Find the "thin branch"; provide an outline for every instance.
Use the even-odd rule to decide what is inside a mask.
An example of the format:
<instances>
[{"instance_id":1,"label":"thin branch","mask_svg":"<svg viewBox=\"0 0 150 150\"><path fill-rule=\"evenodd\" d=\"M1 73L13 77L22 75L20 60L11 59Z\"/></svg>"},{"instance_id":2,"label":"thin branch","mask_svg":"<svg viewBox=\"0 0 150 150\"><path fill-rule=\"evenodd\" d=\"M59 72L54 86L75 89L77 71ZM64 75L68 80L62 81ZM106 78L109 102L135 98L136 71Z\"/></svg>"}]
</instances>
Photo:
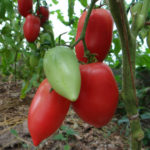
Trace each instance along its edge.
<instances>
[{"instance_id":1,"label":"thin branch","mask_svg":"<svg viewBox=\"0 0 150 150\"><path fill-rule=\"evenodd\" d=\"M131 7L132 6L134 5L135 1L136 0L132 0L131 4L129 5L126 12L128 13L126 14L128 14Z\"/></svg>"},{"instance_id":2,"label":"thin branch","mask_svg":"<svg viewBox=\"0 0 150 150\"><path fill-rule=\"evenodd\" d=\"M68 32L63 32L65 33L61 33L58 38L58 43L60 46L61 42L61 37Z\"/></svg>"},{"instance_id":3,"label":"thin branch","mask_svg":"<svg viewBox=\"0 0 150 150\"><path fill-rule=\"evenodd\" d=\"M71 44L71 48L72 48L82 40L84 40L87 26L88 25L88 21L93 8L97 0L91 0L91 3L89 8L87 12L87 13L84 24L81 34L78 40L72 45Z\"/></svg>"},{"instance_id":4,"label":"thin branch","mask_svg":"<svg viewBox=\"0 0 150 150\"><path fill-rule=\"evenodd\" d=\"M40 0L37 0L37 9L39 12L39 17L41 17L40 10Z\"/></svg>"}]
</instances>

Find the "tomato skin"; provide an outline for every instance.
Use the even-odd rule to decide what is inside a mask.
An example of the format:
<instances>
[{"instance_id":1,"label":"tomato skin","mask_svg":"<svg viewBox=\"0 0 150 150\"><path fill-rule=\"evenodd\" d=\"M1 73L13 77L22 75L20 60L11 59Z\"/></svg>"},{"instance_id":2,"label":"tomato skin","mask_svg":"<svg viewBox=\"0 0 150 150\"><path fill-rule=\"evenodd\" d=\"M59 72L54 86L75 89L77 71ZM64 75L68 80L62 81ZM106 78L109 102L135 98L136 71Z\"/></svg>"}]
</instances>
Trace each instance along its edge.
<instances>
[{"instance_id":1,"label":"tomato skin","mask_svg":"<svg viewBox=\"0 0 150 150\"><path fill-rule=\"evenodd\" d=\"M40 18L41 22L41 26L42 25L48 20L49 16L49 12L48 8L42 6L41 5L40 10L41 11L37 10L37 15L40 16L41 14L41 20Z\"/></svg>"},{"instance_id":2,"label":"tomato skin","mask_svg":"<svg viewBox=\"0 0 150 150\"><path fill-rule=\"evenodd\" d=\"M32 10L33 2L32 0L18 0L18 10L21 15L25 17L29 14L30 14Z\"/></svg>"},{"instance_id":3,"label":"tomato skin","mask_svg":"<svg viewBox=\"0 0 150 150\"><path fill-rule=\"evenodd\" d=\"M40 85L32 101L31 105L29 109L28 118L28 125L29 131L31 135L34 145L36 146L43 140L55 132L61 125L68 111L70 105L70 101L69 101L66 99L57 94L54 90L51 93L50 91L51 87L46 78Z\"/></svg>"},{"instance_id":4,"label":"tomato skin","mask_svg":"<svg viewBox=\"0 0 150 150\"><path fill-rule=\"evenodd\" d=\"M106 64L99 62L101 63L94 63L82 65L80 66L81 76L81 88L79 97L76 102L72 103L73 108L78 115L82 119L86 122L98 128L103 126L107 124L111 119L115 112L117 106L118 100L118 88L111 70Z\"/></svg>"},{"instance_id":5,"label":"tomato skin","mask_svg":"<svg viewBox=\"0 0 150 150\"><path fill-rule=\"evenodd\" d=\"M101 62L104 60L107 55L111 45L113 28L113 19L110 13L106 10L102 8L97 8L99 9L93 9L89 19L86 31L85 38L85 43L86 41L87 48L91 53L96 54L96 58ZM84 49L82 41L80 41L75 47L76 54L79 61L87 62L87 58L85 57L84 56ZM77 29L76 40L80 37L84 23L87 12L88 11L84 11L82 15L79 20Z\"/></svg>"},{"instance_id":6,"label":"tomato skin","mask_svg":"<svg viewBox=\"0 0 150 150\"><path fill-rule=\"evenodd\" d=\"M29 14L26 18L25 22L23 26L24 35L28 42L34 42L37 38L39 34L40 30L40 21L39 17L37 17L31 14Z\"/></svg>"}]
</instances>

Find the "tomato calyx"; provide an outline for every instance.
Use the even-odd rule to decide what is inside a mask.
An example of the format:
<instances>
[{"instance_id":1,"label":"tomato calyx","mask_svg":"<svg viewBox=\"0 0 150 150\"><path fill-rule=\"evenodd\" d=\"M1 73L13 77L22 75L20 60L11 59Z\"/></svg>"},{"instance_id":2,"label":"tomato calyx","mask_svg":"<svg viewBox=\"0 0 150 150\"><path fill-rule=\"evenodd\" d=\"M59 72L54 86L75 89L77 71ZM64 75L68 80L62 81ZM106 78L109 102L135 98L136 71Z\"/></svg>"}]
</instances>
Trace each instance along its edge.
<instances>
[{"instance_id":1,"label":"tomato calyx","mask_svg":"<svg viewBox=\"0 0 150 150\"><path fill-rule=\"evenodd\" d=\"M87 51L84 51L84 57L88 58L87 59L87 64L90 63L98 62L97 57L96 59L97 54L95 53L92 54L89 50L85 50Z\"/></svg>"},{"instance_id":2,"label":"tomato calyx","mask_svg":"<svg viewBox=\"0 0 150 150\"><path fill-rule=\"evenodd\" d=\"M50 91L50 93L55 89L51 88Z\"/></svg>"}]
</instances>

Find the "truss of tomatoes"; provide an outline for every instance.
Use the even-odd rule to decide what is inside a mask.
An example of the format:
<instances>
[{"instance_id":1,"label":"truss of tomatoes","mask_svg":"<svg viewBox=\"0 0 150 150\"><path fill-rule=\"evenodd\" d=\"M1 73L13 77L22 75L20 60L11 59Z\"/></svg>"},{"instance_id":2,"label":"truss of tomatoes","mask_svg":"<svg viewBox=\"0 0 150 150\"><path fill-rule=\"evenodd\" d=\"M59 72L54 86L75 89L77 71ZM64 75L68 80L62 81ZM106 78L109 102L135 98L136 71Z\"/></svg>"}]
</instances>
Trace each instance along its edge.
<instances>
[{"instance_id":1,"label":"truss of tomatoes","mask_svg":"<svg viewBox=\"0 0 150 150\"><path fill-rule=\"evenodd\" d=\"M32 14L33 5L33 1L31 0L18 0L18 10L21 16L25 17L25 22L23 26L23 30L24 34L25 37L28 42L34 42L37 38L39 34L40 30L40 26L44 26L42 25L48 20L49 16L49 12L47 8L43 6L40 6L36 13L38 15L36 16Z\"/></svg>"},{"instance_id":2,"label":"truss of tomatoes","mask_svg":"<svg viewBox=\"0 0 150 150\"><path fill-rule=\"evenodd\" d=\"M103 61L108 53L111 44L113 27L113 20L111 14L105 9L100 8L93 10L89 20L85 38L88 50L98 58L98 62L87 63L79 65L78 61L88 62L87 57L84 57L84 51L82 42L78 43L75 48L76 54L69 48L67 47L58 46L48 50L45 54L43 64L45 74L46 78L40 85L33 99L29 110L28 119L28 126L34 145L36 146L43 140L54 133L61 125L69 109L70 105L72 105L72 107L81 119L95 127L99 128L107 124L112 118L115 112L118 102L118 88L113 74L111 70L108 65L104 64ZM87 12L85 11L82 15L79 20L77 31L76 40L78 39L82 30L85 18Z\"/></svg>"}]
</instances>

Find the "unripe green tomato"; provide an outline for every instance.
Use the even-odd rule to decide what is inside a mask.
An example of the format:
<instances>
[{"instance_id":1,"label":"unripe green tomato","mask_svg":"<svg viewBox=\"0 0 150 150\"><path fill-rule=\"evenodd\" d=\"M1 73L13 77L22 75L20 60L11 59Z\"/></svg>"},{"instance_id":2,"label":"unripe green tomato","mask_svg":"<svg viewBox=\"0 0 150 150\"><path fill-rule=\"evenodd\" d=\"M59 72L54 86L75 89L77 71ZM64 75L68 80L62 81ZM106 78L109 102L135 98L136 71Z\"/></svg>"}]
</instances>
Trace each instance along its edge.
<instances>
[{"instance_id":1,"label":"unripe green tomato","mask_svg":"<svg viewBox=\"0 0 150 150\"><path fill-rule=\"evenodd\" d=\"M143 4L140 2L136 3L132 8L131 6L131 11L130 9L132 16L133 16L140 13L141 9Z\"/></svg>"},{"instance_id":2,"label":"unripe green tomato","mask_svg":"<svg viewBox=\"0 0 150 150\"><path fill-rule=\"evenodd\" d=\"M150 31L148 32L147 41L147 45L150 50Z\"/></svg>"},{"instance_id":3,"label":"unripe green tomato","mask_svg":"<svg viewBox=\"0 0 150 150\"><path fill-rule=\"evenodd\" d=\"M29 59L30 66L32 67L32 68L37 66L39 61L39 57L35 55L31 55Z\"/></svg>"},{"instance_id":4,"label":"unripe green tomato","mask_svg":"<svg viewBox=\"0 0 150 150\"><path fill-rule=\"evenodd\" d=\"M48 80L52 87L57 93L71 101L76 101L79 95L81 84L81 79L79 67L79 64L76 57L74 53L71 49L67 47L58 46L48 50L45 54L43 63L44 67L45 74Z\"/></svg>"},{"instance_id":5,"label":"unripe green tomato","mask_svg":"<svg viewBox=\"0 0 150 150\"><path fill-rule=\"evenodd\" d=\"M137 27L139 29L140 29L144 26L145 20L145 16L141 14L139 14L136 21Z\"/></svg>"}]
</instances>

